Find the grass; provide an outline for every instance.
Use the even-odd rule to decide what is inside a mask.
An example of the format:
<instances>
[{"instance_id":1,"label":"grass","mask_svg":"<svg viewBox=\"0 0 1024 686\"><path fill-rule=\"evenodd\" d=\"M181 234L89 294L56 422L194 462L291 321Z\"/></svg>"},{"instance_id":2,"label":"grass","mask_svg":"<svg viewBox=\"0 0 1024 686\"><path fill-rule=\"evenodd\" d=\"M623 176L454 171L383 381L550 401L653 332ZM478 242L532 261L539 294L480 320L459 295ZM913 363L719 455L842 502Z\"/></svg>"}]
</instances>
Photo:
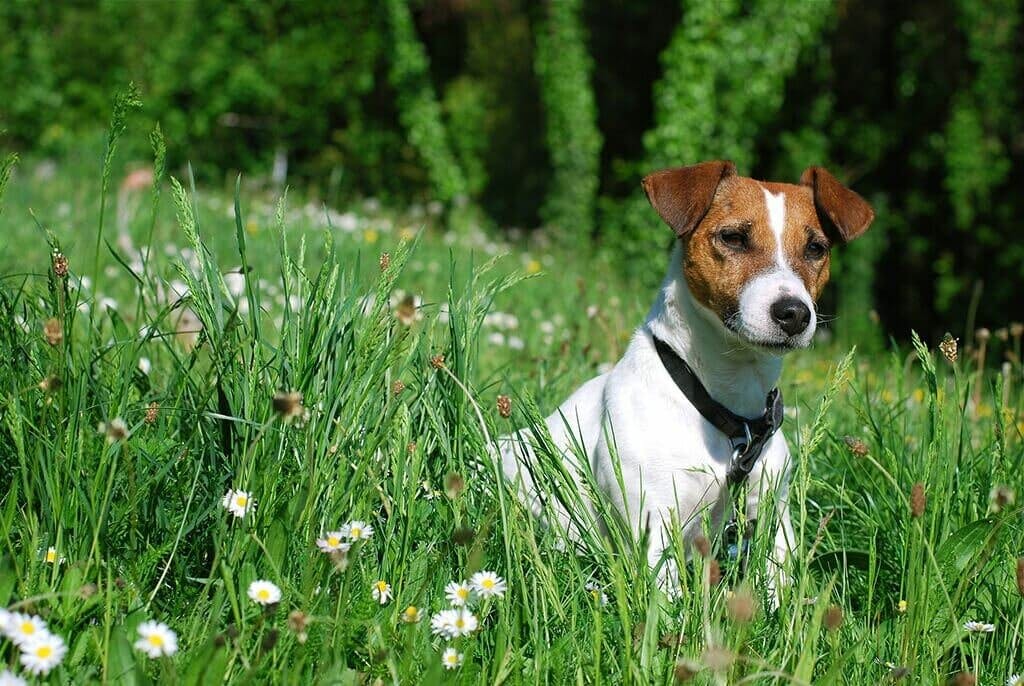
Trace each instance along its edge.
<instances>
[{"instance_id":1,"label":"grass","mask_svg":"<svg viewBox=\"0 0 1024 686\"><path fill-rule=\"evenodd\" d=\"M396 214L369 202L339 213L252 187L202 190L166 177L120 214L131 244L118 240L112 204L98 234L101 183L120 159L110 153L104 175L72 161L50 171L30 160L18 167L0 207L0 232L9 240L0 262L0 484L0 607L39 614L70 648L50 682L177 683L674 683L938 683L971 673L983 684L1002 684L1021 667L1024 632L1021 509L1005 496L1022 491L1022 376L1016 361L998 376L978 375L969 359L952 364L923 345L870 358L824 345L792 357L784 376L788 435L795 459L791 501L800 542L777 610L764 597L765 536L756 536L746 576L726 565L717 583L710 558L688 563L680 599L666 599L629 535L588 536L575 553L525 513L488 458L489 439L540 419L583 381L621 354L651 295L595 257L534 244L506 246L468 225L450 229L426 207ZM443 671L440 656L448 642L431 635L429 615L446 607L445 586L485 568L508 580L506 596L475 604L480 631L451 642L465 657L460 669ZM132 648L140 623L153 618L176 631L181 649L172 657L152 659ZM340 558L318 552L315 539L353 518L371 523L376 533ZM281 603L263 608L245 595L257 578L281 587ZM220 503L231 487L250 492L256 506L236 519ZM19 673L17 647L0 638L0 660ZM370 594L378 579L389 583L395 597L382 606ZM294 418L282 411L287 391L302 394ZM541 483L559 493L559 466L553 463ZM68 256L68 275L53 270L51 249ZM968 633L965 621L992 622L993 633ZM409 604L424 610L420 623L401 621ZM498 395L511 398L511 418L498 411ZM129 435L110 431L122 418Z\"/></svg>"}]
</instances>

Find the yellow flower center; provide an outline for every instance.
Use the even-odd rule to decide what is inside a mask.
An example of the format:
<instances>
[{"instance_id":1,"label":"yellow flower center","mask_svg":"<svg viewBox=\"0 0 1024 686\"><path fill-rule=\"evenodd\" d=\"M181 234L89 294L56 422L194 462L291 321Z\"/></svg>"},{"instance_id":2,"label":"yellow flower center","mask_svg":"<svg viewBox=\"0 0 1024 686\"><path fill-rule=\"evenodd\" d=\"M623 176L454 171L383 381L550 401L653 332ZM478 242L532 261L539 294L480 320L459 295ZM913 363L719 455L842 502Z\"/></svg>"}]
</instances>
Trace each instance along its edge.
<instances>
[{"instance_id":1,"label":"yellow flower center","mask_svg":"<svg viewBox=\"0 0 1024 686\"><path fill-rule=\"evenodd\" d=\"M495 586L495 582L490 578L486 578L481 581L481 586L486 589L490 590Z\"/></svg>"},{"instance_id":2,"label":"yellow flower center","mask_svg":"<svg viewBox=\"0 0 1024 686\"><path fill-rule=\"evenodd\" d=\"M46 562L51 563L55 562L56 558L56 551L53 549L49 549L46 554Z\"/></svg>"},{"instance_id":3,"label":"yellow flower center","mask_svg":"<svg viewBox=\"0 0 1024 686\"><path fill-rule=\"evenodd\" d=\"M358 527L353 527L350 531L352 539L357 539L361 537L362 529Z\"/></svg>"},{"instance_id":4,"label":"yellow flower center","mask_svg":"<svg viewBox=\"0 0 1024 686\"><path fill-rule=\"evenodd\" d=\"M446 656L447 663L454 664L457 662L457 655L451 654L450 654Z\"/></svg>"},{"instance_id":5,"label":"yellow flower center","mask_svg":"<svg viewBox=\"0 0 1024 686\"><path fill-rule=\"evenodd\" d=\"M247 496L243 495L238 495L236 498L236 504L241 507L245 507L248 501Z\"/></svg>"},{"instance_id":6,"label":"yellow flower center","mask_svg":"<svg viewBox=\"0 0 1024 686\"><path fill-rule=\"evenodd\" d=\"M377 588L379 592L383 593L387 590L387 586L386 582L382 581L378 581L376 585Z\"/></svg>"},{"instance_id":7,"label":"yellow flower center","mask_svg":"<svg viewBox=\"0 0 1024 686\"><path fill-rule=\"evenodd\" d=\"M37 657L44 659L50 657L53 652L53 648L49 645L44 644L36 648L35 653Z\"/></svg>"},{"instance_id":8,"label":"yellow flower center","mask_svg":"<svg viewBox=\"0 0 1024 686\"><path fill-rule=\"evenodd\" d=\"M456 627L460 629L464 628L465 624L465 621L461 617L456 619L454 623Z\"/></svg>"},{"instance_id":9,"label":"yellow flower center","mask_svg":"<svg viewBox=\"0 0 1024 686\"><path fill-rule=\"evenodd\" d=\"M257 595L260 600L268 600L270 596L268 589L260 589L257 591Z\"/></svg>"},{"instance_id":10,"label":"yellow flower center","mask_svg":"<svg viewBox=\"0 0 1024 686\"><path fill-rule=\"evenodd\" d=\"M150 644L156 647L163 647L165 642L163 637L158 634L151 634L147 639Z\"/></svg>"},{"instance_id":11,"label":"yellow flower center","mask_svg":"<svg viewBox=\"0 0 1024 686\"><path fill-rule=\"evenodd\" d=\"M332 535L327 538L327 542L329 546L334 547L338 546L341 540L337 537Z\"/></svg>"},{"instance_id":12,"label":"yellow flower center","mask_svg":"<svg viewBox=\"0 0 1024 686\"><path fill-rule=\"evenodd\" d=\"M36 630L34 624L28 621L26 621L21 624L20 629L23 634L29 635L33 635Z\"/></svg>"},{"instance_id":13,"label":"yellow flower center","mask_svg":"<svg viewBox=\"0 0 1024 686\"><path fill-rule=\"evenodd\" d=\"M415 617L418 611L415 606L410 605L405 609L404 614L408 617Z\"/></svg>"},{"instance_id":14,"label":"yellow flower center","mask_svg":"<svg viewBox=\"0 0 1024 686\"><path fill-rule=\"evenodd\" d=\"M465 600L469 597L469 593L468 589L464 588L459 588L456 592L456 594L460 599Z\"/></svg>"}]
</instances>

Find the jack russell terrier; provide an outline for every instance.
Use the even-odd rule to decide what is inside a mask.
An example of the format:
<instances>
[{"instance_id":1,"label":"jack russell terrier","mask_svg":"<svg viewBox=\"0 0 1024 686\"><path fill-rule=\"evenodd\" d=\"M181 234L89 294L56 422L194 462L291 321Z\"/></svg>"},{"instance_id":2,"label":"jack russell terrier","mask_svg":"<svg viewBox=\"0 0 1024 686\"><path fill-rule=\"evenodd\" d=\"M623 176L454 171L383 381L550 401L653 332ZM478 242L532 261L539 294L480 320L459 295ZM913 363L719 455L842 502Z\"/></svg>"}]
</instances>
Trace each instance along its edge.
<instances>
[{"instance_id":1,"label":"jack russell terrier","mask_svg":"<svg viewBox=\"0 0 1024 686\"><path fill-rule=\"evenodd\" d=\"M732 162L713 161L651 173L641 183L652 206L677 236L666 276L643 326L636 331L622 359L610 371L583 384L546 421L550 437L586 503L591 506L576 457L582 452L602 497L639 533L650 526L649 563L655 567L671 543L670 529L675 521L687 546L701 533L701 519L707 516L717 531L745 484L746 520L756 519L761 498L772 493L778 520L771 563L777 570L795 542L787 502L789 452L781 431L782 400L776 386L785 352L809 346L817 327L815 302L829 278L830 247L861 236L875 217L871 206L822 167L809 167L798 185L762 182L738 175ZM564 503L548 502L535 485L537 437L527 428L498 440L502 469L537 516L550 511L569 535L578 532ZM669 558L658 576L671 591L677 571Z\"/></svg>"}]
</instances>

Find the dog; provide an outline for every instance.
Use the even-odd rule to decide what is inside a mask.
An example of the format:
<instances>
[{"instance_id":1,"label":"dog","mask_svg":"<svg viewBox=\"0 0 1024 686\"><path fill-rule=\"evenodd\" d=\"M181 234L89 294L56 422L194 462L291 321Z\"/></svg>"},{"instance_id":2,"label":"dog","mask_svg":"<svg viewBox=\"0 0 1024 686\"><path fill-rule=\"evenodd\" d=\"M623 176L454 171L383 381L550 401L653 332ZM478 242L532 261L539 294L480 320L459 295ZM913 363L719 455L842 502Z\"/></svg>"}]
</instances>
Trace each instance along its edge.
<instances>
[{"instance_id":1,"label":"dog","mask_svg":"<svg viewBox=\"0 0 1024 686\"><path fill-rule=\"evenodd\" d=\"M782 563L795 544L788 504L789 450L781 432L782 402L776 387L785 353L811 345L817 325L816 302L828 280L831 248L863 235L875 217L871 206L822 167L810 167L802 174L799 185L763 182L739 176L732 161L714 161L651 173L641 182L651 206L676 235L666 276L643 325L637 329L622 359L608 372L585 383L545 420L550 439L592 513L594 490L583 485L582 469L589 470L598 492L639 536L649 529L648 562L654 568L665 558L657 578L669 591L678 578L673 559L666 555L676 525L688 552L706 517L719 532L737 497L750 522L769 493L775 505L776 523L770 563L775 569L769 584L782 583ZM546 502L535 482L539 436L525 428L497 441L503 472L536 515L552 514L571 539L578 536L577 524L563 502Z\"/></svg>"}]
</instances>

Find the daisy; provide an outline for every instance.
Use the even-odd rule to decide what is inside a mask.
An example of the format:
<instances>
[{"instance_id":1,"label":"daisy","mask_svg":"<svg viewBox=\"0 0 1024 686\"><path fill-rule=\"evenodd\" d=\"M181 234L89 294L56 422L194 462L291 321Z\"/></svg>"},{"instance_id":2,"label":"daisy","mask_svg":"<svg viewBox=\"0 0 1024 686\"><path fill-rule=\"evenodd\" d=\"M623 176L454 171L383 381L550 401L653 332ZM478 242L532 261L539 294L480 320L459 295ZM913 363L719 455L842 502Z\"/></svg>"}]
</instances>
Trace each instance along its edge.
<instances>
[{"instance_id":1,"label":"daisy","mask_svg":"<svg viewBox=\"0 0 1024 686\"><path fill-rule=\"evenodd\" d=\"M1008 678L1006 682L1006 686L1024 686L1024 678L1019 674L1014 674ZM2 679L0 679L0 684L3 684Z\"/></svg>"},{"instance_id":2,"label":"daisy","mask_svg":"<svg viewBox=\"0 0 1024 686\"><path fill-rule=\"evenodd\" d=\"M27 686L27 682L21 677L14 674L8 670L0 671L0 686Z\"/></svg>"},{"instance_id":3,"label":"daisy","mask_svg":"<svg viewBox=\"0 0 1024 686\"><path fill-rule=\"evenodd\" d=\"M45 621L38 616L19 613L10 613L5 626L5 633L14 644L20 646L33 639L49 633Z\"/></svg>"},{"instance_id":4,"label":"daisy","mask_svg":"<svg viewBox=\"0 0 1024 686\"><path fill-rule=\"evenodd\" d=\"M280 588L271 582L266 580L255 580L249 585L247 593L248 597L258 604L266 606L278 603L281 599L281 592Z\"/></svg>"},{"instance_id":5,"label":"daisy","mask_svg":"<svg viewBox=\"0 0 1024 686\"><path fill-rule=\"evenodd\" d=\"M498 597L503 597L506 591L506 581L493 572L487 571L481 571L474 574L470 579L470 585L473 591L483 598Z\"/></svg>"},{"instance_id":6,"label":"daisy","mask_svg":"<svg viewBox=\"0 0 1024 686\"><path fill-rule=\"evenodd\" d=\"M373 584L372 591L372 597L382 605L386 604L392 596L392 589L390 584L382 580L378 580Z\"/></svg>"},{"instance_id":7,"label":"daisy","mask_svg":"<svg viewBox=\"0 0 1024 686\"><path fill-rule=\"evenodd\" d=\"M476 617L472 612L465 608L455 609L450 632L452 637L467 636L477 629L478 625L478 621Z\"/></svg>"},{"instance_id":8,"label":"daisy","mask_svg":"<svg viewBox=\"0 0 1024 686\"><path fill-rule=\"evenodd\" d=\"M448 600L455 606L463 606L472 598L472 590L469 584L464 582L458 582L454 581L445 586L445 593Z\"/></svg>"},{"instance_id":9,"label":"daisy","mask_svg":"<svg viewBox=\"0 0 1024 686\"><path fill-rule=\"evenodd\" d=\"M966 631L974 633L990 633L994 632L996 628L994 624L975 621L968 621L962 626Z\"/></svg>"},{"instance_id":10,"label":"daisy","mask_svg":"<svg viewBox=\"0 0 1024 686\"><path fill-rule=\"evenodd\" d=\"M353 542L361 540L367 540L371 538L374 532L373 526L368 523L358 520L352 520L344 525L341 529L342 536L349 539Z\"/></svg>"},{"instance_id":11,"label":"daisy","mask_svg":"<svg viewBox=\"0 0 1024 686\"><path fill-rule=\"evenodd\" d=\"M250 492L239 490L230 489L225 495L222 500L222 506L237 518L242 518L251 509L255 506L255 502L252 498Z\"/></svg>"},{"instance_id":12,"label":"daisy","mask_svg":"<svg viewBox=\"0 0 1024 686\"><path fill-rule=\"evenodd\" d=\"M177 652L178 646L176 633L163 623L152 621L146 621L138 626L139 639L134 643L134 647L154 659L164 656L171 656Z\"/></svg>"},{"instance_id":13,"label":"daisy","mask_svg":"<svg viewBox=\"0 0 1024 686\"><path fill-rule=\"evenodd\" d=\"M585 588L599 606L605 606L608 602L608 598L607 596L596 583L591 582L586 584Z\"/></svg>"},{"instance_id":14,"label":"daisy","mask_svg":"<svg viewBox=\"0 0 1024 686\"><path fill-rule=\"evenodd\" d=\"M409 605L400 615L401 620L406 623L418 623L422 617L422 613L420 609L413 605Z\"/></svg>"},{"instance_id":15,"label":"daisy","mask_svg":"<svg viewBox=\"0 0 1024 686\"><path fill-rule=\"evenodd\" d=\"M463 661L463 654L456 651L456 649L452 647L447 647L443 653L441 659L445 669L451 670L460 667Z\"/></svg>"},{"instance_id":16,"label":"daisy","mask_svg":"<svg viewBox=\"0 0 1024 686\"><path fill-rule=\"evenodd\" d=\"M440 611L431 617L431 630L433 634L442 636L445 638L449 638L453 637L453 633L454 621L458 611L449 609Z\"/></svg>"},{"instance_id":17,"label":"daisy","mask_svg":"<svg viewBox=\"0 0 1024 686\"><path fill-rule=\"evenodd\" d=\"M343 541L345 534L341 531L334 531L325 533L323 538L317 539L316 543L318 548L325 553L329 553L339 551L344 553L350 549L351 544Z\"/></svg>"},{"instance_id":18,"label":"daisy","mask_svg":"<svg viewBox=\"0 0 1024 686\"><path fill-rule=\"evenodd\" d=\"M67 651L65 643L61 637L44 631L21 645L22 653L20 659L22 665L30 672L37 675L44 675L48 673L61 662Z\"/></svg>"}]
</instances>

